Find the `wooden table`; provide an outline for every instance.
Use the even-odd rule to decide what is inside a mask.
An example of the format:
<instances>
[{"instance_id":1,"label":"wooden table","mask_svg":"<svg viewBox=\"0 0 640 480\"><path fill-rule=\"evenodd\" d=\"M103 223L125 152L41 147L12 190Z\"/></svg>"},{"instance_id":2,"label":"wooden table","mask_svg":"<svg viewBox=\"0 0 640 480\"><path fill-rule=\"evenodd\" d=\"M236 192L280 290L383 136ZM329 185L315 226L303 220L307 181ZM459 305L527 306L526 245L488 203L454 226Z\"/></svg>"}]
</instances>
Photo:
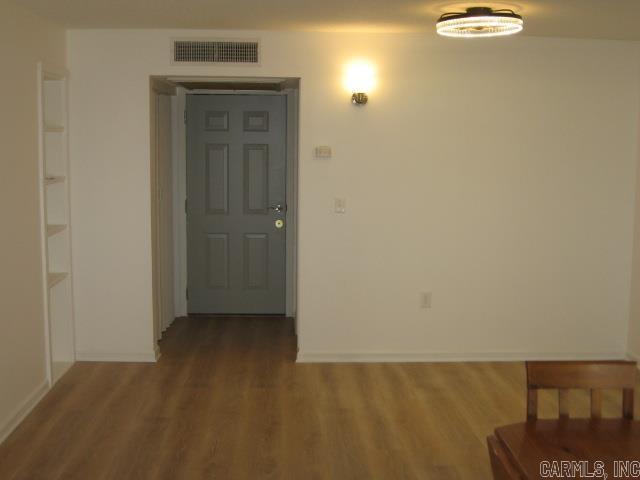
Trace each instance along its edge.
<instances>
[{"instance_id":1,"label":"wooden table","mask_svg":"<svg viewBox=\"0 0 640 480\"><path fill-rule=\"evenodd\" d=\"M582 461L581 468L586 468L589 473L597 473L598 462L602 462L602 467L608 475L608 479L619 478L637 478L640 473L640 422L622 419L563 419L553 420L540 419L496 428L494 436L487 438L495 479L581 478L590 478L577 472L573 477L554 475L554 469L568 467L562 461ZM629 475L616 476L621 466L633 468L636 476ZM544 473L552 475L544 477ZM617 465L618 471L613 472Z\"/></svg>"}]
</instances>

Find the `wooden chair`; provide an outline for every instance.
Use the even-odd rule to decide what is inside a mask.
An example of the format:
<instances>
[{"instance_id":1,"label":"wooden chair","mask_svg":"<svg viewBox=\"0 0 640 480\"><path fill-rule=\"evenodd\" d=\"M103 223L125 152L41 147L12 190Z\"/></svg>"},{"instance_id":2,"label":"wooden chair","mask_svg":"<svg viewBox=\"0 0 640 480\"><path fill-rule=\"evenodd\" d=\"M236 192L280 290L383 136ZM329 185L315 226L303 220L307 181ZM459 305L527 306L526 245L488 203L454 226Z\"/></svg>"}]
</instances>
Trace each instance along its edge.
<instances>
[{"instance_id":1,"label":"wooden chair","mask_svg":"<svg viewBox=\"0 0 640 480\"><path fill-rule=\"evenodd\" d=\"M489 435L487 438L487 443L491 465L492 472L494 480L519 480L522 479L509 459L507 454L500 445L500 443L494 435Z\"/></svg>"},{"instance_id":2,"label":"wooden chair","mask_svg":"<svg viewBox=\"0 0 640 480\"><path fill-rule=\"evenodd\" d=\"M623 401L622 414L625 419L633 419L634 413L634 392L636 376L636 362L628 361L538 361L534 362L526 362L527 384L527 420L537 419L538 389L558 389L559 409L560 419L569 417L568 393L570 389L589 389L591 393L591 418L600 418L602 413L602 389L622 389Z\"/></svg>"},{"instance_id":3,"label":"wooden chair","mask_svg":"<svg viewBox=\"0 0 640 480\"><path fill-rule=\"evenodd\" d=\"M634 409L634 392L636 376L636 362L626 361L594 361L562 362L545 361L541 362L526 362L527 382L527 420L537 420L538 389L558 389L559 401L559 415L561 419L569 417L568 394L569 389L589 389L591 393L591 418L600 418L602 413L602 389L622 389L623 395L622 416L627 419L633 419ZM521 477L510 462L508 456L494 435L489 435L487 442L494 480L520 480Z\"/></svg>"}]
</instances>

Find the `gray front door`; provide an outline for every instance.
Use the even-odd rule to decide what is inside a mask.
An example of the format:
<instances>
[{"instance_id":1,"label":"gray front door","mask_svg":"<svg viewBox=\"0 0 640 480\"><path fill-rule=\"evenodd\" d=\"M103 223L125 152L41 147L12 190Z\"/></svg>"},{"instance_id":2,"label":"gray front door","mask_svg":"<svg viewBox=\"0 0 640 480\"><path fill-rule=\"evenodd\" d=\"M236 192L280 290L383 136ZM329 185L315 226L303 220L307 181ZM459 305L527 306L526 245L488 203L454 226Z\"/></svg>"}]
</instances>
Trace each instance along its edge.
<instances>
[{"instance_id":1,"label":"gray front door","mask_svg":"<svg viewBox=\"0 0 640 480\"><path fill-rule=\"evenodd\" d=\"M273 95L189 95L187 103L187 137L188 309L190 313L245 314L285 314L285 214L286 208L285 111L285 97Z\"/></svg>"}]
</instances>

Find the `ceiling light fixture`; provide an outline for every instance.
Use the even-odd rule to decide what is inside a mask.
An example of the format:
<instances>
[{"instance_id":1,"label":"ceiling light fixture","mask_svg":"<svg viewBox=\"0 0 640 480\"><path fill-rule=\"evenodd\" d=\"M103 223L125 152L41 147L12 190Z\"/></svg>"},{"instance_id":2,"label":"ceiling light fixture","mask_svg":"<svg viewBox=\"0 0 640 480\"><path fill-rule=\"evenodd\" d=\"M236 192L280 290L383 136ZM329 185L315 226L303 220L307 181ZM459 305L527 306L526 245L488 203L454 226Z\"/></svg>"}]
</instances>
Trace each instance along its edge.
<instances>
[{"instance_id":1,"label":"ceiling light fixture","mask_svg":"<svg viewBox=\"0 0 640 480\"><path fill-rule=\"evenodd\" d=\"M472 7L466 9L466 13L458 12L446 13L441 16L437 22L437 33L444 36L468 38L502 36L514 34L523 30L523 20L521 16L517 14L512 10L506 9L494 10L488 7Z\"/></svg>"}]
</instances>

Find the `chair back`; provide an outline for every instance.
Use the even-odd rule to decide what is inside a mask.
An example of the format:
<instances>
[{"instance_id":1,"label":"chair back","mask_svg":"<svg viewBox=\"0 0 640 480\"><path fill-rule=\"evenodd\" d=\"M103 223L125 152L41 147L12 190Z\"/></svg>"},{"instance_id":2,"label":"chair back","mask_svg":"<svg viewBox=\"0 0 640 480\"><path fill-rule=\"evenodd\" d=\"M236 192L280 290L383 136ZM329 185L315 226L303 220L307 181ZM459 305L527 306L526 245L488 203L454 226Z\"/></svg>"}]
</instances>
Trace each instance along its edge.
<instances>
[{"instance_id":1,"label":"chair back","mask_svg":"<svg viewBox=\"0 0 640 480\"><path fill-rule=\"evenodd\" d=\"M527 382L527 419L537 419L538 389L558 389L559 418L569 418L568 393L570 389L589 389L591 394L591 418L600 418L602 413L602 389L622 389L623 400L622 413L624 418L633 419L634 411L634 392L636 377L636 362L630 361L536 361L526 362Z\"/></svg>"}]
</instances>

